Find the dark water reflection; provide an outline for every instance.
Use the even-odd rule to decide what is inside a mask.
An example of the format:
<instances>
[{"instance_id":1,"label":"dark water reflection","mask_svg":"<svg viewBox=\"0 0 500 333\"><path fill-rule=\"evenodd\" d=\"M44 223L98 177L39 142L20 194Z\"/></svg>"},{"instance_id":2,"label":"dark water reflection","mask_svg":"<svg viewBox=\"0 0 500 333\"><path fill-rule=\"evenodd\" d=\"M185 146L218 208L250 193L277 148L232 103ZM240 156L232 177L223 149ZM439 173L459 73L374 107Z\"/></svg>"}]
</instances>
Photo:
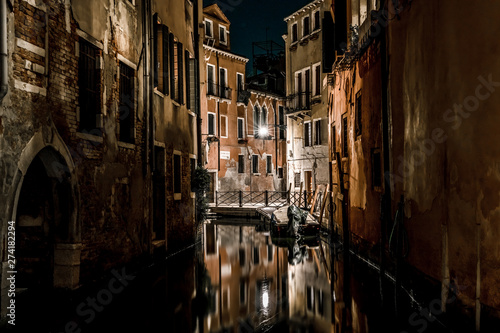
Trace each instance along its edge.
<instances>
[{"instance_id":1,"label":"dark water reflection","mask_svg":"<svg viewBox=\"0 0 500 333\"><path fill-rule=\"evenodd\" d=\"M253 224L225 224L213 223L204 225L200 243L168 258L164 263L154 265L136 275L135 279L107 305L88 323L89 316L82 316L75 313L76 307L86 298L86 294L81 294L63 304L59 301L55 304L51 303L52 296L44 302L45 306L58 310L45 312L43 305L32 303L30 320L19 318L22 323L31 331L72 332L123 332L366 332L452 332L441 320L422 320L419 324L411 323L409 319L416 310L410 299L402 298L398 308L399 320L395 320L391 282L384 281L386 293L381 298L379 274L367 265L342 255L340 248L325 238L301 241L274 239L261 226ZM75 322L75 326L68 327L68 322ZM95 296L98 290L88 293Z\"/></svg>"}]
</instances>

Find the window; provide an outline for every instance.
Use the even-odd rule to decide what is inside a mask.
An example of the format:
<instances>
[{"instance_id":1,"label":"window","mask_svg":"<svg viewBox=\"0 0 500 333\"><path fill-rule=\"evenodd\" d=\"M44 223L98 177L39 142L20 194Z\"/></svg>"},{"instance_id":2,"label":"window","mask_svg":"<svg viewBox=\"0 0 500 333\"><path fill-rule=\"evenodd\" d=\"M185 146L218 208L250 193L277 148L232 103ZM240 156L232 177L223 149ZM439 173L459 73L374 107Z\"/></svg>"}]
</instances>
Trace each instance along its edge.
<instances>
[{"instance_id":1,"label":"window","mask_svg":"<svg viewBox=\"0 0 500 333\"><path fill-rule=\"evenodd\" d=\"M207 67L207 79L208 83L207 90L207 95L215 96L216 94L216 89L215 70L215 66L213 65L208 64Z\"/></svg>"},{"instance_id":2,"label":"window","mask_svg":"<svg viewBox=\"0 0 500 333\"><path fill-rule=\"evenodd\" d=\"M238 92L242 92L244 89L244 78L243 74L239 73L237 73L237 88Z\"/></svg>"},{"instance_id":3,"label":"window","mask_svg":"<svg viewBox=\"0 0 500 333\"><path fill-rule=\"evenodd\" d=\"M296 23L295 22L292 26L292 43L297 42L298 38L298 24Z\"/></svg>"},{"instance_id":4,"label":"window","mask_svg":"<svg viewBox=\"0 0 500 333\"><path fill-rule=\"evenodd\" d=\"M297 93L297 97L294 102L296 108L303 109L310 109L311 87L311 79L310 74L311 70L309 66L295 73L295 92Z\"/></svg>"},{"instance_id":5,"label":"window","mask_svg":"<svg viewBox=\"0 0 500 333\"><path fill-rule=\"evenodd\" d=\"M253 118L254 124L253 129L254 127L254 137L258 138L259 134L260 122L260 109L256 104L254 107Z\"/></svg>"},{"instance_id":6,"label":"window","mask_svg":"<svg viewBox=\"0 0 500 333\"><path fill-rule=\"evenodd\" d=\"M164 94L169 94L169 84L168 80L169 76L169 35L168 28L162 24L158 14L155 14L154 21L155 26L154 33L154 57L155 61L154 72L154 87L160 92Z\"/></svg>"},{"instance_id":7,"label":"window","mask_svg":"<svg viewBox=\"0 0 500 333\"><path fill-rule=\"evenodd\" d=\"M215 135L216 133L215 117L215 113L210 113L209 111L208 116L208 135Z\"/></svg>"},{"instance_id":8,"label":"window","mask_svg":"<svg viewBox=\"0 0 500 333\"><path fill-rule=\"evenodd\" d=\"M372 187L373 189L382 187L382 171L381 154L380 149L376 148L377 149L372 149Z\"/></svg>"},{"instance_id":9,"label":"window","mask_svg":"<svg viewBox=\"0 0 500 333\"><path fill-rule=\"evenodd\" d=\"M323 316L324 312L324 300L325 294L323 291L319 290L318 291L318 308L317 310L319 315Z\"/></svg>"},{"instance_id":10,"label":"window","mask_svg":"<svg viewBox=\"0 0 500 333\"><path fill-rule=\"evenodd\" d=\"M244 134L244 118L237 118L237 138L240 139L244 139L245 135Z\"/></svg>"},{"instance_id":11,"label":"window","mask_svg":"<svg viewBox=\"0 0 500 333\"><path fill-rule=\"evenodd\" d=\"M174 200L180 200L181 188L181 153L179 152L174 151L173 160L173 184L174 196ZM179 196L176 195L178 194Z\"/></svg>"},{"instance_id":12,"label":"window","mask_svg":"<svg viewBox=\"0 0 500 333\"><path fill-rule=\"evenodd\" d=\"M343 157L347 157L348 155L348 144L347 139L348 141L348 135L347 131L348 131L347 121L347 117L345 114L342 120L342 151Z\"/></svg>"},{"instance_id":13,"label":"window","mask_svg":"<svg viewBox=\"0 0 500 333\"><path fill-rule=\"evenodd\" d=\"M239 263L240 267L243 267L245 264L246 260L246 256L245 249L241 248L239 250Z\"/></svg>"},{"instance_id":14,"label":"window","mask_svg":"<svg viewBox=\"0 0 500 333\"><path fill-rule=\"evenodd\" d=\"M266 166L267 166L266 169L267 174L272 174L272 157L271 155L267 155L266 158L266 163L267 161Z\"/></svg>"},{"instance_id":15,"label":"window","mask_svg":"<svg viewBox=\"0 0 500 333\"><path fill-rule=\"evenodd\" d=\"M254 174L258 174L259 172L259 166L258 155L253 155L252 158L252 171Z\"/></svg>"},{"instance_id":16,"label":"window","mask_svg":"<svg viewBox=\"0 0 500 333\"><path fill-rule=\"evenodd\" d=\"M192 81L195 79L194 75L194 71L192 73L191 68L193 68L194 70L193 62L194 59L191 58L191 53L187 50L185 50L185 54L184 58L185 62L186 87L186 106L188 110L190 110L192 105L194 105L194 100L191 95L195 92L194 86Z\"/></svg>"},{"instance_id":17,"label":"window","mask_svg":"<svg viewBox=\"0 0 500 333\"><path fill-rule=\"evenodd\" d=\"M320 29L320 11L318 10L313 14L314 16L314 31Z\"/></svg>"},{"instance_id":18,"label":"window","mask_svg":"<svg viewBox=\"0 0 500 333\"><path fill-rule=\"evenodd\" d=\"M279 179L283 179L283 169L282 167L278 167L278 177Z\"/></svg>"},{"instance_id":19,"label":"window","mask_svg":"<svg viewBox=\"0 0 500 333\"><path fill-rule=\"evenodd\" d=\"M260 256L259 249L258 247L254 247L254 252L253 250L254 255L253 260L254 258L254 264L259 264L260 260Z\"/></svg>"},{"instance_id":20,"label":"window","mask_svg":"<svg viewBox=\"0 0 500 333\"><path fill-rule=\"evenodd\" d=\"M296 188L300 188L301 181L300 172L299 174L298 172L294 174L294 187Z\"/></svg>"},{"instance_id":21,"label":"window","mask_svg":"<svg viewBox=\"0 0 500 333\"><path fill-rule=\"evenodd\" d=\"M211 20L205 19L205 37L213 37L213 22Z\"/></svg>"},{"instance_id":22,"label":"window","mask_svg":"<svg viewBox=\"0 0 500 333\"><path fill-rule=\"evenodd\" d=\"M228 136L228 130L227 128L228 124L228 120L227 116L223 115L221 115L220 125L221 137L227 138Z\"/></svg>"},{"instance_id":23,"label":"window","mask_svg":"<svg viewBox=\"0 0 500 333\"><path fill-rule=\"evenodd\" d=\"M240 281L240 287L239 291L240 297L240 304L245 304L246 302L246 285L244 281Z\"/></svg>"},{"instance_id":24,"label":"window","mask_svg":"<svg viewBox=\"0 0 500 333\"><path fill-rule=\"evenodd\" d=\"M183 89L183 45L170 33L171 55L171 60L170 58L172 74L171 75L172 99L176 101L180 104L184 103L183 96L184 98Z\"/></svg>"},{"instance_id":25,"label":"window","mask_svg":"<svg viewBox=\"0 0 500 333\"><path fill-rule=\"evenodd\" d=\"M310 32L310 18L311 17L307 16L305 17L304 17L302 22L303 24L303 37L308 36Z\"/></svg>"},{"instance_id":26,"label":"window","mask_svg":"<svg viewBox=\"0 0 500 333\"><path fill-rule=\"evenodd\" d=\"M313 90L314 96L317 96L321 94L321 64L317 64L313 66L313 77L314 75L313 82L314 85Z\"/></svg>"},{"instance_id":27,"label":"window","mask_svg":"<svg viewBox=\"0 0 500 333\"><path fill-rule=\"evenodd\" d=\"M130 67L121 62L119 63L120 74L120 79L119 83L120 87L119 114L119 140L123 142L133 143L135 137L134 116L134 83L135 71Z\"/></svg>"},{"instance_id":28,"label":"window","mask_svg":"<svg viewBox=\"0 0 500 333\"><path fill-rule=\"evenodd\" d=\"M311 311L313 311L314 307L314 289L312 288L313 287L307 286L306 290L307 298L307 309Z\"/></svg>"},{"instance_id":29,"label":"window","mask_svg":"<svg viewBox=\"0 0 500 333\"><path fill-rule=\"evenodd\" d=\"M279 106L279 128L279 139L286 139L285 130L285 121L284 112L284 108L283 106Z\"/></svg>"},{"instance_id":30,"label":"window","mask_svg":"<svg viewBox=\"0 0 500 333\"><path fill-rule=\"evenodd\" d=\"M295 43L299 38L298 34L298 30L297 26L298 27L297 23L293 23L295 24L292 24L292 43Z\"/></svg>"},{"instance_id":31,"label":"window","mask_svg":"<svg viewBox=\"0 0 500 333\"><path fill-rule=\"evenodd\" d=\"M244 155L239 155L238 158L238 173L244 173Z\"/></svg>"},{"instance_id":32,"label":"window","mask_svg":"<svg viewBox=\"0 0 500 333\"><path fill-rule=\"evenodd\" d=\"M260 122L259 132L261 132L262 136L265 137L269 136L268 127L268 114L267 109L264 105L262 108L262 110Z\"/></svg>"},{"instance_id":33,"label":"window","mask_svg":"<svg viewBox=\"0 0 500 333\"><path fill-rule=\"evenodd\" d=\"M269 263L273 261L274 253L273 249L273 245L268 245L267 248L268 252L267 250L268 257L267 259Z\"/></svg>"},{"instance_id":34,"label":"window","mask_svg":"<svg viewBox=\"0 0 500 333\"><path fill-rule=\"evenodd\" d=\"M315 120L314 123L314 145L321 145L321 120Z\"/></svg>"},{"instance_id":35,"label":"window","mask_svg":"<svg viewBox=\"0 0 500 333\"><path fill-rule=\"evenodd\" d=\"M225 26L219 25L219 39L221 44L226 45L227 45L227 41L226 28Z\"/></svg>"},{"instance_id":36,"label":"window","mask_svg":"<svg viewBox=\"0 0 500 333\"><path fill-rule=\"evenodd\" d=\"M99 63L100 51L92 44L80 38L79 67L79 76L78 80L79 88L79 107L80 105L79 127L81 131L92 132L101 132L95 130L99 127L103 124L99 124L98 117L100 114L101 105L100 92L100 76Z\"/></svg>"},{"instance_id":37,"label":"window","mask_svg":"<svg viewBox=\"0 0 500 333\"><path fill-rule=\"evenodd\" d=\"M311 123L310 121L304 123L304 144L307 148L308 147L312 145L312 132Z\"/></svg>"},{"instance_id":38,"label":"window","mask_svg":"<svg viewBox=\"0 0 500 333\"><path fill-rule=\"evenodd\" d=\"M358 136L361 134L362 126L362 98L361 91L359 91L356 95L355 111L356 119L356 136Z\"/></svg>"},{"instance_id":39,"label":"window","mask_svg":"<svg viewBox=\"0 0 500 333\"><path fill-rule=\"evenodd\" d=\"M221 98L230 99L229 88L228 90L227 83L227 69L223 68L220 68L219 78L220 88L220 96Z\"/></svg>"}]
</instances>

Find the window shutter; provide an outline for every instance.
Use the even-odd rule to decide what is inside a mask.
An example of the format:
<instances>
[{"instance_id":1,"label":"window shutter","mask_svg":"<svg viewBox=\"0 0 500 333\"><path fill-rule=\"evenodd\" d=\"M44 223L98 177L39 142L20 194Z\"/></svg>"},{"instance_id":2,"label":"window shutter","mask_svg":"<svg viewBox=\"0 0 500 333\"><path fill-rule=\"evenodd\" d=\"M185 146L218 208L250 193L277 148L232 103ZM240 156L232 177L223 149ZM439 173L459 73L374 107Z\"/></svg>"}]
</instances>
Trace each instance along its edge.
<instances>
[{"instance_id":1,"label":"window shutter","mask_svg":"<svg viewBox=\"0 0 500 333\"><path fill-rule=\"evenodd\" d=\"M169 76L169 61L168 63L169 56L168 52L169 52L168 38L169 34L168 31L168 27L164 26L163 25L162 42L163 51L162 49L163 77L164 94L169 94L169 84L168 80Z\"/></svg>"},{"instance_id":2,"label":"window shutter","mask_svg":"<svg viewBox=\"0 0 500 333\"><path fill-rule=\"evenodd\" d=\"M158 87L159 83L159 75L158 71L159 65L158 44L158 14L154 14L153 21L154 22L153 35L154 42L153 44L154 62L154 66L153 64L154 70L154 88Z\"/></svg>"},{"instance_id":3,"label":"window shutter","mask_svg":"<svg viewBox=\"0 0 500 333\"><path fill-rule=\"evenodd\" d=\"M197 106L196 100L197 96L196 77L197 77L196 72L196 59L190 58L189 59L189 96L186 97L189 99L189 107L192 111L194 110L196 114L197 112Z\"/></svg>"},{"instance_id":4,"label":"window shutter","mask_svg":"<svg viewBox=\"0 0 500 333\"><path fill-rule=\"evenodd\" d=\"M169 39L168 48L169 52L170 72L170 82L171 94L170 94L172 99L176 99L175 92L175 73L174 52L174 36L171 32L169 35Z\"/></svg>"},{"instance_id":5,"label":"window shutter","mask_svg":"<svg viewBox=\"0 0 500 333\"><path fill-rule=\"evenodd\" d=\"M184 100L183 81L184 66L183 63L183 47L182 43L178 42L177 45L178 66L178 86L179 84L178 93L178 101L180 104L184 104Z\"/></svg>"}]
</instances>

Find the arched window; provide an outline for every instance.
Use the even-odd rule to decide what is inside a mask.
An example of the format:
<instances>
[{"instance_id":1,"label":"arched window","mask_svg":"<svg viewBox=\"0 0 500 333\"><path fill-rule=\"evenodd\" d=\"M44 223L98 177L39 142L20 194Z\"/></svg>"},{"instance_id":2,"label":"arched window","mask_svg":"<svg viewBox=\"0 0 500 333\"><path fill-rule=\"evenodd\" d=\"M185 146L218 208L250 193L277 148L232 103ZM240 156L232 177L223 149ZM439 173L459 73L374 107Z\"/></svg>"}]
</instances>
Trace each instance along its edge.
<instances>
[{"instance_id":1,"label":"arched window","mask_svg":"<svg viewBox=\"0 0 500 333\"><path fill-rule=\"evenodd\" d=\"M264 126L268 127L268 115L267 108L264 106L262 110L261 127Z\"/></svg>"},{"instance_id":2,"label":"arched window","mask_svg":"<svg viewBox=\"0 0 500 333\"><path fill-rule=\"evenodd\" d=\"M260 126L260 113L261 113L260 109L256 104L254 107L253 117L254 125L254 137L258 137L259 130Z\"/></svg>"}]
</instances>

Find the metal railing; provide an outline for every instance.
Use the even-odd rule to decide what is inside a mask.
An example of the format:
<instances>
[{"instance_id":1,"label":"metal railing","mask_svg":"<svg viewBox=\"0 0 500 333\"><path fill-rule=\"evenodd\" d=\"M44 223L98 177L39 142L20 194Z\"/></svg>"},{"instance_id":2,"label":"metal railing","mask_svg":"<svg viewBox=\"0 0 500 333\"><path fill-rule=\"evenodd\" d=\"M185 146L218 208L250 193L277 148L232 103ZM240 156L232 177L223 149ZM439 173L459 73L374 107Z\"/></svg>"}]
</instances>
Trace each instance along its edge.
<instances>
[{"instance_id":1,"label":"metal railing","mask_svg":"<svg viewBox=\"0 0 500 333\"><path fill-rule=\"evenodd\" d=\"M312 96L311 92L297 92L297 93L290 95L287 96L287 107L289 111L290 112L294 112L304 110L310 110L311 108L311 102Z\"/></svg>"},{"instance_id":2,"label":"metal railing","mask_svg":"<svg viewBox=\"0 0 500 333\"><path fill-rule=\"evenodd\" d=\"M301 192L279 191L215 191L215 203L217 207L221 206L228 207L280 207L292 204L309 210L313 201L315 195L315 191L311 192L305 191ZM319 210L322 200L323 192L320 191L317 197L314 211Z\"/></svg>"},{"instance_id":3,"label":"metal railing","mask_svg":"<svg viewBox=\"0 0 500 333\"><path fill-rule=\"evenodd\" d=\"M208 81L207 84L207 95L210 96L214 96L226 99L231 99L231 97L232 89L226 86L220 85L212 81Z\"/></svg>"}]
</instances>

